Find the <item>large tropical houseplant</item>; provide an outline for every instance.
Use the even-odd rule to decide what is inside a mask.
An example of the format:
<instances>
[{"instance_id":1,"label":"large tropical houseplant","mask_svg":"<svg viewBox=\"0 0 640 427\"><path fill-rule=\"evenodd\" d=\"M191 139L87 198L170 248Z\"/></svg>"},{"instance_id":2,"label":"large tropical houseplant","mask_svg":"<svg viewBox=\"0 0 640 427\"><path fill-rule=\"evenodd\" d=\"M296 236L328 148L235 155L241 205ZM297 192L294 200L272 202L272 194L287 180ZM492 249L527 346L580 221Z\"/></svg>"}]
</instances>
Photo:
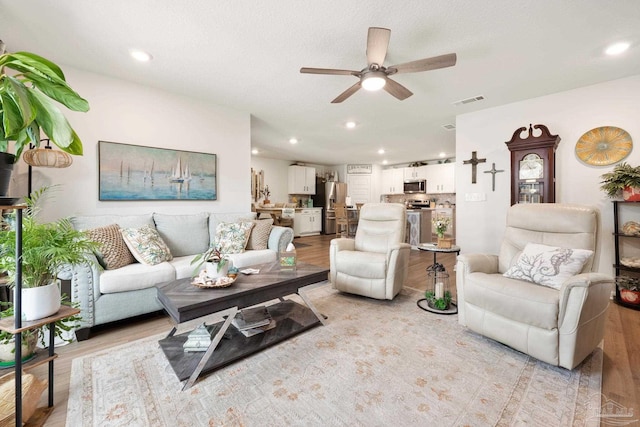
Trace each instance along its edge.
<instances>
[{"instance_id":1,"label":"large tropical houseplant","mask_svg":"<svg viewBox=\"0 0 640 427\"><path fill-rule=\"evenodd\" d=\"M83 149L80 139L54 101L59 102L71 110L85 112L89 110L89 104L67 84L64 74L56 64L38 55L27 52L4 53L3 45L0 40L0 196L6 194L13 165L20 157L23 150L30 145L39 147L43 132L53 144L71 155L82 155ZM10 153L12 141L14 154Z\"/></svg>"}]
</instances>

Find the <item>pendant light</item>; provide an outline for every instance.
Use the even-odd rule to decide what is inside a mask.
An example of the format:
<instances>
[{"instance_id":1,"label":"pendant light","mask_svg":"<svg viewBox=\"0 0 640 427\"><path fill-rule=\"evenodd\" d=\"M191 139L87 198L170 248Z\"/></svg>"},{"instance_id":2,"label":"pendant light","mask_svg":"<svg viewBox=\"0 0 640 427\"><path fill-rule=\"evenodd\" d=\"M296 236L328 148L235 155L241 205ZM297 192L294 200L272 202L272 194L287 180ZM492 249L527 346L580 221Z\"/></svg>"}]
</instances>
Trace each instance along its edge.
<instances>
[{"instance_id":1,"label":"pendant light","mask_svg":"<svg viewBox=\"0 0 640 427\"><path fill-rule=\"evenodd\" d=\"M31 166L37 167L64 168L68 167L72 164L73 160L71 155L62 151L52 149L49 139L42 139L41 141L46 141L46 146L43 148L35 148L28 150L23 153L23 158L26 163Z\"/></svg>"}]
</instances>

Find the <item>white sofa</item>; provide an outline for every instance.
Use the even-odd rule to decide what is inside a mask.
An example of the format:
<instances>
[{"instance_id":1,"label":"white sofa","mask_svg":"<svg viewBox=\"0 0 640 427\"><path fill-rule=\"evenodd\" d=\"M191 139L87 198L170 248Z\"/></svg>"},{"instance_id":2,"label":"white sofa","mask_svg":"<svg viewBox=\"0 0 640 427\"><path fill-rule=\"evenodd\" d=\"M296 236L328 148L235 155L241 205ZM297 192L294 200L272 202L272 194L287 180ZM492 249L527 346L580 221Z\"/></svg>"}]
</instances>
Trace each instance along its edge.
<instances>
[{"instance_id":1,"label":"white sofa","mask_svg":"<svg viewBox=\"0 0 640 427\"><path fill-rule=\"evenodd\" d=\"M456 285L459 323L478 333L493 339L550 364L572 369L585 359L598 345L603 337L609 298L614 283L611 277L596 273L599 212L596 208L574 205L552 204L522 204L509 207L505 234L499 255L479 254L466 254L458 256ZM519 257L528 244L542 245L564 249L593 251L592 255L575 275L564 278L557 275L563 270L549 268L540 258L529 257L525 260L527 279L534 278L541 282L551 279L559 282L552 287L504 276L505 271L510 276L520 271L518 265L524 264Z\"/></svg>"},{"instance_id":2,"label":"white sofa","mask_svg":"<svg viewBox=\"0 0 640 427\"><path fill-rule=\"evenodd\" d=\"M60 278L71 281L71 301L80 305L82 319L81 328L75 333L79 340L88 338L90 327L160 310L161 306L157 300L155 284L193 276L195 266L190 264L195 255L203 253L214 239L217 225L222 222L234 222L247 219L255 219L256 214L252 212L245 213L203 213L188 215L152 214L120 216L116 215L78 216L70 218L75 229L86 230L117 224L122 228L138 228L148 224L156 229L170 250L174 259L153 266L136 263L112 270L102 270L97 262L69 266L60 273ZM287 227L273 226L269 235L268 248L260 250L247 250L242 253L228 255L234 266L240 268L257 264L276 261L278 251L284 251L293 238L293 230Z\"/></svg>"}]
</instances>

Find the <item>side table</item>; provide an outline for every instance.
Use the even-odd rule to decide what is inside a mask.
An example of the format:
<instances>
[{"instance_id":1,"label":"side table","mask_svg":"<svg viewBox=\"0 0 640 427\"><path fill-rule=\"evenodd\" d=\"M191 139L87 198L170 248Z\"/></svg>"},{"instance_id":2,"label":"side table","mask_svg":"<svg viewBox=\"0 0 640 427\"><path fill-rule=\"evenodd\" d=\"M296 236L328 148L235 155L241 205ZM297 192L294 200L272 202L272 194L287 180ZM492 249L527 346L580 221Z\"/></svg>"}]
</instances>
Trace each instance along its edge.
<instances>
[{"instance_id":1,"label":"side table","mask_svg":"<svg viewBox=\"0 0 640 427\"><path fill-rule=\"evenodd\" d=\"M420 250L429 252L433 252L434 259L433 260L433 264L427 268L427 271L432 270L429 274L436 274L435 271L441 271L446 277L444 281L446 290L448 280L448 274L446 274L443 265L437 263L437 253L456 253L458 256L460 252L460 247L455 245L449 248L439 248L436 244L428 243L421 243L416 247ZM446 309L439 309L429 303L428 298L424 298L417 301L418 307L426 311L438 314L455 314L458 312L456 304L452 301Z\"/></svg>"}]
</instances>

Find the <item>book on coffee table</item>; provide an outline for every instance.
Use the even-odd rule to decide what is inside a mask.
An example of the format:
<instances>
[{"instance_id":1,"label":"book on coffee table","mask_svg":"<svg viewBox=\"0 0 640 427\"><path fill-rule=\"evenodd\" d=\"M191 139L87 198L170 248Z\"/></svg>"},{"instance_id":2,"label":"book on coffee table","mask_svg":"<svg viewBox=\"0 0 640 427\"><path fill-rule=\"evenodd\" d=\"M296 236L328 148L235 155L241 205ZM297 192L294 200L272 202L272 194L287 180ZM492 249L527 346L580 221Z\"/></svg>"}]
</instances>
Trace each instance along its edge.
<instances>
[{"instance_id":1,"label":"book on coffee table","mask_svg":"<svg viewBox=\"0 0 640 427\"><path fill-rule=\"evenodd\" d=\"M239 332L243 334L246 337L251 337L269 330L275 328L276 324L276 321L272 319L268 324L255 328L239 330ZM233 320L232 323L233 325Z\"/></svg>"},{"instance_id":2,"label":"book on coffee table","mask_svg":"<svg viewBox=\"0 0 640 427\"><path fill-rule=\"evenodd\" d=\"M255 307L244 309L237 313L235 317L232 321L232 324L240 331L257 328L268 325L272 319L270 314L268 311L266 306L258 306L260 307Z\"/></svg>"}]
</instances>

